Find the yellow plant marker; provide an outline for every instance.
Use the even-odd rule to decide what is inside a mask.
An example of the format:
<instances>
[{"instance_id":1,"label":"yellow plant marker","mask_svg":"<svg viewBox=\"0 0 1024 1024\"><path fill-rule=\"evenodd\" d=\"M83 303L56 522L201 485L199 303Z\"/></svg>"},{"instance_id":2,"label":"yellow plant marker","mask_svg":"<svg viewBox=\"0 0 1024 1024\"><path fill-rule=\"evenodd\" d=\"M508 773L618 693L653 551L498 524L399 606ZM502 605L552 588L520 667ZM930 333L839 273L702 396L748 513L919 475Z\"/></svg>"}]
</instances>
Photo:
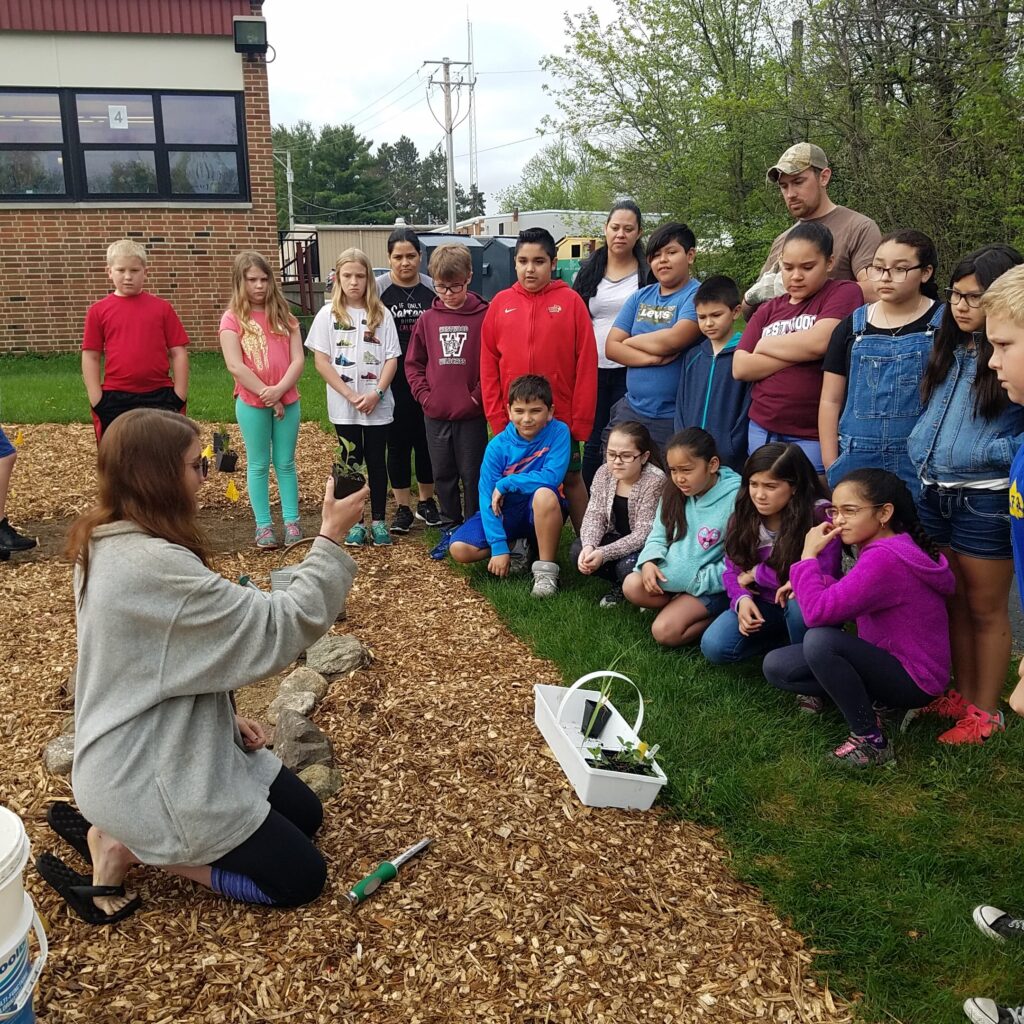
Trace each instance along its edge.
<instances>
[{"instance_id":1,"label":"yellow plant marker","mask_svg":"<svg viewBox=\"0 0 1024 1024\"><path fill-rule=\"evenodd\" d=\"M238 501L240 496L233 480L228 483L225 493L226 497L232 502L234 503Z\"/></svg>"},{"instance_id":2,"label":"yellow plant marker","mask_svg":"<svg viewBox=\"0 0 1024 1024\"><path fill-rule=\"evenodd\" d=\"M214 453L211 445L208 444L202 451L201 456L209 460L213 458Z\"/></svg>"},{"instance_id":3,"label":"yellow plant marker","mask_svg":"<svg viewBox=\"0 0 1024 1024\"><path fill-rule=\"evenodd\" d=\"M24 444L25 440L23 433L21 429L19 429L16 434L12 442L13 446L17 448L22 446Z\"/></svg>"}]
</instances>

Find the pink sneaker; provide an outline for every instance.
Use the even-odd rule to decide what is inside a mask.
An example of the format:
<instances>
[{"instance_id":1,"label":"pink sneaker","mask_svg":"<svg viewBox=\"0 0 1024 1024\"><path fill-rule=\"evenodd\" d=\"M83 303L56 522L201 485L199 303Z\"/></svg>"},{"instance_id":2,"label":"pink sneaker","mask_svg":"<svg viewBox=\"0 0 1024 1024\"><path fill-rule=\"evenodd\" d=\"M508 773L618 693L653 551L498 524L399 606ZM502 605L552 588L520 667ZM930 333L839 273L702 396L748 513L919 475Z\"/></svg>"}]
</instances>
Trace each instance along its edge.
<instances>
[{"instance_id":1,"label":"pink sneaker","mask_svg":"<svg viewBox=\"0 0 1024 1024\"><path fill-rule=\"evenodd\" d=\"M301 527L298 521L286 522L284 525L284 545L286 549L298 543L303 539Z\"/></svg>"},{"instance_id":2,"label":"pink sneaker","mask_svg":"<svg viewBox=\"0 0 1024 1024\"><path fill-rule=\"evenodd\" d=\"M938 741L947 745L980 744L996 732L1005 731L1005 721L1002 712L997 711L994 715L984 711L969 703L966 713L952 728L939 735Z\"/></svg>"},{"instance_id":3,"label":"pink sneaker","mask_svg":"<svg viewBox=\"0 0 1024 1024\"><path fill-rule=\"evenodd\" d=\"M960 721L968 712L969 704L961 694L954 689L950 689L921 708L912 708L905 713L900 728L900 732L905 732L911 723L919 718L926 716L935 716Z\"/></svg>"}]
</instances>

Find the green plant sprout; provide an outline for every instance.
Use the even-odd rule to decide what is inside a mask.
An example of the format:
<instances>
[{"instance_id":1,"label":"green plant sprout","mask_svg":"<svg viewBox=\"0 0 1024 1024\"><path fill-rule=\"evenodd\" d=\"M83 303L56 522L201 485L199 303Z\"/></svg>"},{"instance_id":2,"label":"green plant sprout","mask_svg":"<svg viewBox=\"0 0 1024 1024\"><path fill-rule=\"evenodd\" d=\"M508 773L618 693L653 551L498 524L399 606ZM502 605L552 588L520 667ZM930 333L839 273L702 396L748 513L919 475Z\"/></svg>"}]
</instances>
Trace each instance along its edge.
<instances>
[{"instance_id":1,"label":"green plant sprout","mask_svg":"<svg viewBox=\"0 0 1024 1024\"><path fill-rule=\"evenodd\" d=\"M616 750L609 750L597 745L587 748L591 761L595 767L615 771L637 774L654 775L653 762L661 745L657 744L650 748L645 741L634 742L625 740L621 736L616 738L621 746Z\"/></svg>"}]
</instances>

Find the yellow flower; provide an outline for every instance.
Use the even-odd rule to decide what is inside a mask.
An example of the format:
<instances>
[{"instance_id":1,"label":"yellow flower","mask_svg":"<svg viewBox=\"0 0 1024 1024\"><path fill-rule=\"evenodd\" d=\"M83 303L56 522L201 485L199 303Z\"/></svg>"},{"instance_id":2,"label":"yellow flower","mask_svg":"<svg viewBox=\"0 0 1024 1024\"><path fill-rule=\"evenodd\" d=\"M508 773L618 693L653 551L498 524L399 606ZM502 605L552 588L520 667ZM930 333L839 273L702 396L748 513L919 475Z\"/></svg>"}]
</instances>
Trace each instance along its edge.
<instances>
[{"instance_id":1,"label":"yellow flower","mask_svg":"<svg viewBox=\"0 0 1024 1024\"><path fill-rule=\"evenodd\" d=\"M646 753L648 749L648 745L645 741L641 741L636 748L636 752L639 757L643 757Z\"/></svg>"}]
</instances>

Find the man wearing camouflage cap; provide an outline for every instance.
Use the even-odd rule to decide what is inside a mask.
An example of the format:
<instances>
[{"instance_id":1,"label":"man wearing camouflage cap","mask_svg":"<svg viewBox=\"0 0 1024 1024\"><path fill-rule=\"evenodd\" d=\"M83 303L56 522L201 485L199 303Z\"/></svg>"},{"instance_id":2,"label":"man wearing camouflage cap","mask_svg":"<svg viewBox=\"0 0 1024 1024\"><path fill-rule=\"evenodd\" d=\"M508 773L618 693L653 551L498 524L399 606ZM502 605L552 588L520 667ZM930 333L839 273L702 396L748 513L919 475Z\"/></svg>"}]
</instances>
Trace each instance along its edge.
<instances>
[{"instance_id":1,"label":"man wearing camouflage cap","mask_svg":"<svg viewBox=\"0 0 1024 1024\"><path fill-rule=\"evenodd\" d=\"M825 152L812 143L802 142L791 146L767 172L767 182L778 185L790 213L798 222L814 220L830 229L834 240L834 265L829 277L834 279L856 281L861 285L867 302L875 298L873 286L866 280L866 269L870 264L881 237L877 224L869 218L853 210L833 204L826 191L832 174ZM788 229L775 239L757 282L744 297L746 317L764 300L783 293L777 264Z\"/></svg>"}]
</instances>

